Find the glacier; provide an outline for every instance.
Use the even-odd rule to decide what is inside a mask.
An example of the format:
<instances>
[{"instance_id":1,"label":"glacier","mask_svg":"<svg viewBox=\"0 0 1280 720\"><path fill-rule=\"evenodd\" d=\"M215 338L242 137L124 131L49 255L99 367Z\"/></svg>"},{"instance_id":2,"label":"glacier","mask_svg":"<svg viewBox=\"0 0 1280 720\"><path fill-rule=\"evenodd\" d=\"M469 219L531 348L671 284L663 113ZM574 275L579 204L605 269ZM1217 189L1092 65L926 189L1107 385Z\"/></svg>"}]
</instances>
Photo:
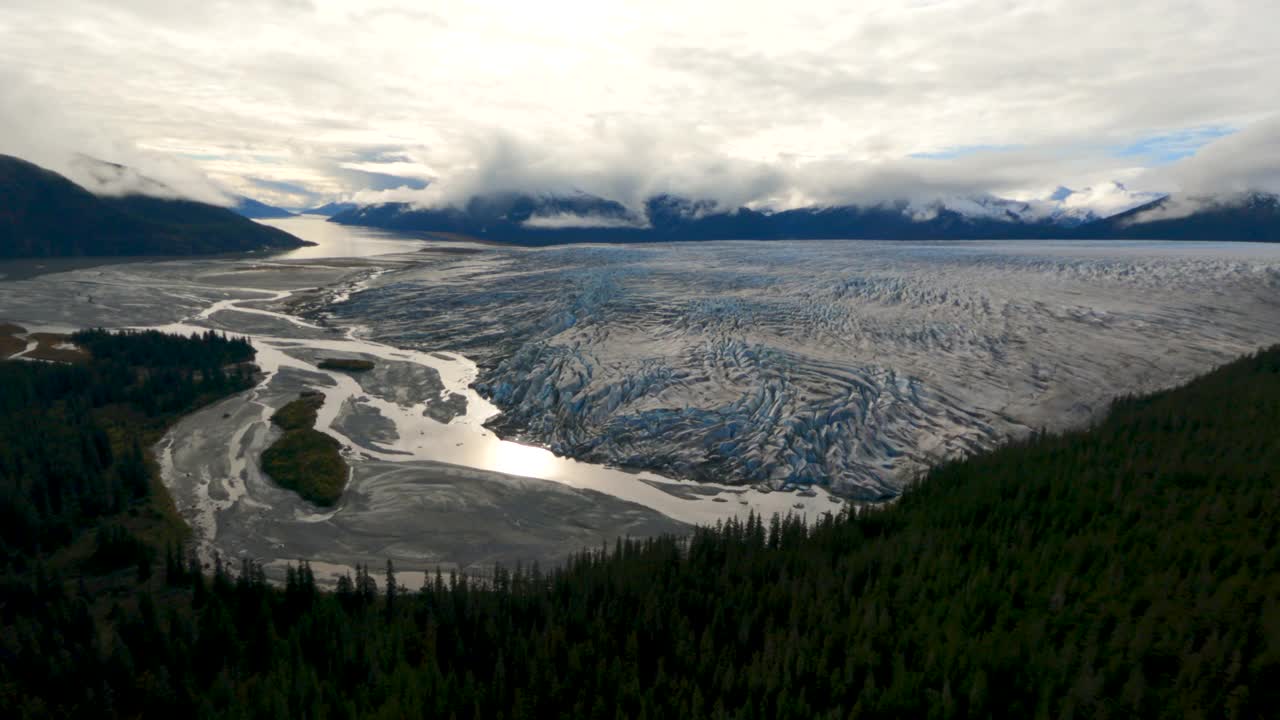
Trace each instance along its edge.
<instances>
[{"instance_id":1,"label":"glacier","mask_svg":"<svg viewBox=\"0 0 1280 720\"><path fill-rule=\"evenodd\" d=\"M857 501L892 499L928 466L1043 429L1058 430L1087 424L1118 395L1168 387L1240 354L1280 340L1280 247L1226 243L997 241L969 242L778 241L584 245L541 248L489 247L485 252L442 256L383 276L317 313L390 345L458 353L475 361L481 371L474 387L503 411L489 425L505 437L543 445L559 455L684 478L770 487L821 485Z\"/></svg>"},{"instance_id":2,"label":"glacier","mask_svg":"<svg viewBox=\"0 0 1280 720\"><path fill-rule=\"evenodd\" d=\"M278 577L299 557L334 571L391 558L399 567L486 573L495 563L554 562L617 537L676 533L749 513L817 518L848 505L894 497L928 465L1031 433L1087 424L1117 395L1169 386L1262 345L1280 342L1280 245L1223 243L1006 241L996 242L728 242L524 248L436 240L344 237L339 235L288 257L135 262L90 267L0 283L0 315L30 329L57 332L86 326L147 327L184 332L213 329L251 336L264 377L254 389L184 417L155 448L163 477L202 557L257 557ZM256 460L274 438L270 414L306 389L326 396L319 426L342 444L353 474L340 507L321 513L262 474ZM357 375L318 367L329 356L375 360L375 369ZM321 219L289 218L278 223L331 230Z\"/></svg>"}]
</instances>

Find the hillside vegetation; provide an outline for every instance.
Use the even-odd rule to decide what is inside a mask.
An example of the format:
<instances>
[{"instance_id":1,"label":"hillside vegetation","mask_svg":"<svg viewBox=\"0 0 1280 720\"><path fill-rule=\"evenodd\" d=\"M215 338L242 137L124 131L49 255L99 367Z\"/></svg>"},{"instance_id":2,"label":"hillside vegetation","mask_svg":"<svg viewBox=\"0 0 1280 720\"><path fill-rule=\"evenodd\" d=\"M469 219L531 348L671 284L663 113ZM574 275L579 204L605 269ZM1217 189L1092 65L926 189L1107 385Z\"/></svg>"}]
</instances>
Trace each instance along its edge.
<instances>
[{"instance_id":1,"label":"hillside vegetation","mask_svg":"<svg viewBox=\"0 0 1280 720\"><path fill-rule=\"evenodd\" d=\"M0 259L42 257L181 255L223 253L267 249L289 249L313 244L282 231L257 223L225 208L187 200L142 196L98 197L63 176L14 157L0 155Z\"/></svg>"},{"instance_id":2,"label":"hillside vegetation","mask_svg":"<svg viewBox=\"0 0 1280 720\"><path fill-rule=\"evenodd\" d=\"M88 360L75 363L0 361L0 518L0 565L11 573L25 570L69 546L87 529L106 527L169 505L162 491L157 499L157 479L143 449L157 441L169 423L196 407L248 388L253 384L252 347L247 341L210 332L186 338L152 331L116 333L94 330L77 332L70 339L89 354ZM8 606L0 600L0 613Z\"/></svg>"},{"instance_id":3,"label":"hillside vegetation","mask_svg":"<svg viewBox=\"0 0 1280 720\"><path fill-rule=\"evenodd\" d=\"M167 552L163 572L110 599L86 593L71 571L51 571L43 548L24 547L5 579L0 657L0 700L13 717L68 716L591 718L1083 718L1104 717L1263 718L1280 703L1280 348L1228 365L1178 390L1120 401L1096 429L1042 437L937 469L894 504L804 524L795 520L754 518L678 537L628 541L584 553L563 568L498 570L483 582L435 574L421 589L398 587L389 572L381 588L364 567L332 593L319 591L308 565L290 569L284 588L272 588L250 562L235 576L220 564L208 578L176 551ZM47 478L21 486L25 498L51 497ZM69 423L63 436L92 438L89 429Z\"/></svg>"},{"instance_id":4,"label":"hillside vegetation","mask_svg":"<svg viewBox=\"0 0 1280 720\"><path fill-rule=\"evenodd\" d=\"M341 358L325 358L318 363L318 367L322 369L338 370L349 372L361 372L372 370L375 366L375 362L363 359Z\"/></svg>"}]
</instances>

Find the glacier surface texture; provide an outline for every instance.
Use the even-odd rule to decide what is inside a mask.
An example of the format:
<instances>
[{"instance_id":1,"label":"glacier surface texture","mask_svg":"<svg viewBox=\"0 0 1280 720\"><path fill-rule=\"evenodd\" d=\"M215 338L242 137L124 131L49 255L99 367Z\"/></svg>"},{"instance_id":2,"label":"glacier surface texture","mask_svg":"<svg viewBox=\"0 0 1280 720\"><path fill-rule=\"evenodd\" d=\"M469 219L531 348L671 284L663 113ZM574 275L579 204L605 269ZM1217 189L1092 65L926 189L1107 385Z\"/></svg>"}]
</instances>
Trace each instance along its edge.
<instances>
[{"instance_id":1,"label":"glacier surface texture","mask_svg":"<svg viewBox=\"0 0 1280 720\"><path fill-rule=\"evenodd\" d=\"M559 454L687 478L762 485L820 484L853 499L892 498L926 466L1041 429L1055 430L1087 424L1117 395L1168 387L1234 357L1280 340L1280 245L1135 242L804 242L719 242L531 249L503 248L441 257L378 278L366 289L324 311L334 323L354 326L388 344L464 354L482 368L476 388L504 411L494 424L502 435L542 444Z\"/></svg>"}]
</instances>

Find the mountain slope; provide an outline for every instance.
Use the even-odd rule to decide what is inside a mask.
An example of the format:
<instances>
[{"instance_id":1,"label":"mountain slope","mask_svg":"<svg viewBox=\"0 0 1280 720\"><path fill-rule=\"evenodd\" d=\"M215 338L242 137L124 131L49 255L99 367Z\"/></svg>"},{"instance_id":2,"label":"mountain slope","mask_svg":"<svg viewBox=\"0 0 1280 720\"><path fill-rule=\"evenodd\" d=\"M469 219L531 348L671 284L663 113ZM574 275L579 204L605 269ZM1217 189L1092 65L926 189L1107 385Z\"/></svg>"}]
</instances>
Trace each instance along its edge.
<instances>
[{"instance_id":1,"label":"mountain slope","mask_svg":"<svg viewBox=\"0 0 1280 720\"><path fill-rule=\"evenodd\" d=\"M140 195L117 197L98 197L58 174L14 157L0 155L0 258L90 256L167 255L205 254L264 249L288 249L310 244L287 233L255 223L227 209L193 201L164 199Z\"/></svg>"},{"instance_id":2,"label":"mountain slope","mask_svg":"<svg viewBox=\"0 0 1280 720\"><path fill-rule=\"evenodd\" d=\"M1280 196L1263 193L1249 193L1244 195L1222 198L1163 198L1082 228L1087 237L1111 237L1141 239L1189 240L1207 241L1220 240L1260 242L1280 242Z\"/></svg>"},{"instance_id":3,"label":"mountain slope","mask_svg":"<svg viewBox=\"0 0 1280 720\"><path fill-rule=\"evenodd\" d=\"M1081 224L1104 219L1165 198L1168 194L1129 190L1123 183L1112 182L1101 185L1075 190L1061 187L1049 198L1054 207L1052 213L1054 220L1060 223Z\"/></svg>"},{"instance_id":4,"label":"mountain slope","mask_svg":"<svg viewBox=\"0 0 1280 720\"><path fill-rule=\"evenodd\" d=\"M463 208L446 207L437 209L416 208L406 203L389 203L357 207L334 215L329 221L341 224L371 226L394 230L457 233L501 241L539 244L601 240L621 242L643 240L647 235L624 206L615 202L588 195L556 196L536 196L506 193L472 197Z\"/></svg>"},{"instance_id":5,"label":"mountain slope","mask_svg":"<svg viewBox=\"0 0 1280 720\"><path fill-rule=\"evenodd\" d=\"M231 208L235 213L247 218L254 219L282 218L295 216L293 212L261 202L245 196L240 196L236 205Z\"/></svg>"},{"instance_id":6,"label":"mountain slope","mask_svg":"<svg viewBox=\"0 0 1280 720\"><path fill-rule=\"evenodd\" d=\"M950 210L972 220L992 220L1010 223L1050 224L1065 229L1073 228L1118 214L1163 198L1165 194L1130 190L1121 183L1111 182L1077 190L1060 186L1046 197L1016 200L985 194L944 197L922 205L908 203L906 212L919 219L931 217L939 209Z\"/></svg>"}]
</instances>

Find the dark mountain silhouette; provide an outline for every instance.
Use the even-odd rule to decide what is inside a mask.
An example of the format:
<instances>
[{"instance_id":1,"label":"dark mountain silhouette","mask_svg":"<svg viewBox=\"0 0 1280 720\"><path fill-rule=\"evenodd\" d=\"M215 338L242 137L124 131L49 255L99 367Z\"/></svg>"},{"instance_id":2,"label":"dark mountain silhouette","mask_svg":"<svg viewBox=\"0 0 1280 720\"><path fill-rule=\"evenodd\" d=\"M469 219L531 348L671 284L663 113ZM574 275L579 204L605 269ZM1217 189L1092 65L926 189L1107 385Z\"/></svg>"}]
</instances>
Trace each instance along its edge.
<instances>
[{"instance_id":1,"label":"dark mountain silhouette","mask_svg":"<svg viewBox=\"0 0 1280 720\"><path fill-rule=\"evenodd\" d=\"M205 254L266 249L288 249L310 244L287 233L258 224L227 209L194 201L135 195L119 197L98 197L59 174L17 158L0 155L0 258L37 257L171 255Z\"/></svg>"},{"instance_id":2,"label":"dark mountain silhouette","mask_svg":"<svg viewBox=\"0 0 1280 720\"><path fill-rule=\"evenodd\" d=\"M420 209L401 202L360 207L331 217L332 222L407 231L448 232L513 243L536 245L572 242L647 242L733 239L756 240L791 239L948 239L1046 237L1061 235L1065 229L1051 223L1009 222L971 217L943 208L935 210L930 218L918 221L906 213L906 206L810 208L773 212L740 208L729 212L717 210L712 203L663 194L646 200L644 215L636 215L617 202L586 195L537 197L526 195L474 197L462 208Z\"/></svg>"},{"instance_id":3,"label":"dark mountain silhouette","mask_svg":"<svg viewBox=\"0 0 1280 720\"><path fill-rule=\"evenodd\" d=\"M1180 199L1167 197L1083 227L1089 237L1117 237L1141 239L1196 240L1202 241L1225 240L1261 242L1280 242L1280 197L1273 194L1255 192L1219 198L1196 198Z\"/></svg>"},{"instance_id":4,"label":"dark mountain silhouette","mask_svg":"<svg viewBox=\"0 0 1280 720\"><path fill-rule=\"evenodd\" d=\"M498 194L472 197L463 208L420 209L405 203L388 203L359 207L334 215L329 221L349 225L364 225L402 231L422 231L463 234L502 241L532 244L596 241L643 241L653 234L638 225L643 221L632 217L627 208L619 203L592 196L537 197L519 194ZM578 218L592 227L537 226L540 220L552 222L564 217Z\"/></svg>"},{"instance_id":5,"label":"dark mountain silhouette","mask_svg":"<svg viewBox=\"0 0 1280 720\"><path fill-rule=\"evenodd\" d=\"M332 216L331 222L396 230L454 233L515 244L538 245L578 242L649 242L742 239L746 240L811 239L959 240L964 239L1080 239L1084 238L1259 241L1280 241L1280 203L1275 196L1256 193L1241 198L1196 202L1195 211L1160 220L1157 212L1176 200L1163 198L1109 218L1083 220L1077 215L1027 219L1012 212L990 216L967 215L938 203L923 210L903 202L868 206L811 207L776 212L740 208L725 212L709 202L661 194L646 201L643 213L635 213L616 202L588 195L540 196L513 194L474 197L461 208L419 208L401 202L356 207Z\"/></svg>"},{"instance_id":6,"label":"dark mountain silhouette","mask_svg":"<svg viewBox=\"0 0 1280 720\"><path fill-rule=\"evenodd\" d=\"M781 212L770 217L778 227L780 237L826 239L969 239L1058 237L1066 233L1066 228L1048 221L1033 222L968 216L950 209L938 208L924 218L912 217L905 203L869 207L847 206L824 208L804 208Z\"/></svg>"},{"instance_id":7,"label":"dark mountain silhouette","mask_svg":"<svg viewBox=\"0 0 1280 720\"><path fill-rule=\"evenodd\" d=\"M255 200L245 196L239 196L236 205L231 208L234 212L244 217L254 219L261 219L291 217L295 215L293 212Z\"/></svg>"}]
</instances>

